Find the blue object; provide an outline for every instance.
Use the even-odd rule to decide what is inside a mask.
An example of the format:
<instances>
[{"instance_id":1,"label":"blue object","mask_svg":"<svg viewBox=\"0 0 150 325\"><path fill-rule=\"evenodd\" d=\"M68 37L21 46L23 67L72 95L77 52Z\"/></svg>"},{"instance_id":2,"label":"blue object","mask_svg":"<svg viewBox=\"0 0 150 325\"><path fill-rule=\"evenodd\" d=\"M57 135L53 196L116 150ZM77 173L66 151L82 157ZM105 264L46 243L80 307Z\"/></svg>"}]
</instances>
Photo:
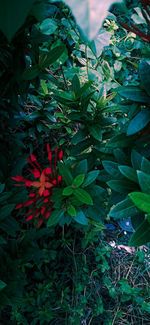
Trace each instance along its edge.
<instances>
[{"instance_id":1,"label":"blue object","mask_svg":"<svg viewBox=\"0 0 150 325\"><path fill-rule=\"evenodd\" d=\"M130 232L134 232L134 230L132 226L131 217L118 221L119 226L125 231Z\"/></svg>"},{"instance_id":2,"label":"blue object","mask_svg":"<svg viewBox=\"0 0 150 325\"><path fill-rule=\"evenodd\" d=\"M105 227L109 230L115 230L115 226L112 224L104 224Z\"/></svg>"}]
</instances>

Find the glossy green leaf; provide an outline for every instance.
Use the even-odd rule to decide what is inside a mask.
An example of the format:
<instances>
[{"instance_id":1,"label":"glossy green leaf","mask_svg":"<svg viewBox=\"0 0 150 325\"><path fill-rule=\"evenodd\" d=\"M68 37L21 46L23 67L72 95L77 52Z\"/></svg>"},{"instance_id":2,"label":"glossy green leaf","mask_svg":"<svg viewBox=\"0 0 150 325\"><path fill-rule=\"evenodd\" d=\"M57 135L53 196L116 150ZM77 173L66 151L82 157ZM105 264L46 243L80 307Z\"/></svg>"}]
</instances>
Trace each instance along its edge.
<instances>
[{"instance_id":1,"label":"glossy green leaf","mask_svg":"<svg viewBox=\"0 0 150 325\"><path fill-rule=\"evenodd\" d=\"M71 173L68 167L64 164L60 162L57 164L59 165L59 169L60 173L64 179L66 184L69 185L71 185L73 181L73 178Z\"/></svg>"},{"instance_id":2,"label":"glossy green leaf","mask_svg":"<svg viewBox=\"0 0 150 325\"><path fill-rule=\"evenodd\" d=\"M124 165L118 167L123 176L124 176L130 180L137 183L138 182L137 175L136 171L131 167L127 166L122 166Z\"/></svg>"},{"instance_id":3,"label":"glossy green leaf","mask_svg":"<svg viewBox=\"0 0 150 325\"><path fill-rule=\"evenodd\" d=\"M136 207L145 212L150 213L150 195L140 192L134 192L129 194L130 199L132 200Z\"/></svg>"},{"instance_id":4,"label":"glossy green leaf","mask_svg":"<svg viewBox=\"0 0 150 325\"><path fill-rule=\"evenodd\" d=\"M89 194L89 193L82 189L80 188L78 188L74 190L74 194L77 199L82 202L86 204L91 205L93 204L93 201L90 195Z\"/></svg>"},{"instance_id":5,"label":"glossy green leaf","mask_svg":"<svg viewBox=\"0 0 150 325\"><path fill-rule=\"evenodd\" d=\"M74 174L77 175L80 173L81 174L86 174L87 172L88 167L87 160L85 159L81 161L76 165L76 167L74 169Z\"/></svg>"},{"instance_id":6,"label":"glossy green leaf","mask_svg":"<svg viewBox=\"0 0 150 325\"><path fill-rule=\"evenodd\" d=\"M148 103L150 102L150 98L144 91L139 88L131 86L123 86L125 87L121 87L118 92L119 92L120 95L128 99L129 100L136 102L144 103Z\"/></svg>"},{"instance_id":7,"label":"glossy green leaf","mask_svg":"<svg viewBox=\"0 0 150 325\"><path fill-rule=\"evenodd\" d=\"M66 196L72 195L73 191L73 190L72 186L68 186L65 188L64 189L62 194Z\"/></svg>"},{"instance_id":8,"label":"glossy green leaf","mask_svg":"<svg viewBox=\"0 0 150 325\"><path fill-rule=\"evenodd\" d=\"M141 168L138 169L140 169L144 172L149 174L150 176L150 161L144 157L142 157L141 164Z\"/></svg>"},{"instance_id":9,"label":"glossy green leaf","mask_svg":"<svg viewBox=\"0 0 150 325\"><path fill-rule=\"evenodd\" d=\"M144 109L138 113L130 122L128 126L127 133L128 137L130 135L132 135L138 132L144 128L150 121L150 110L148 109Z\"/></svg>"},{"instance_id":10,"label":"glossy green leaf","mask_svg":"<svg viewBox=\"0 0 150 325\"><path fill-rule=\"evenodd\" d=\"M135 170L139 170L141 169L142 157L143 159L142 155L137 152L138 151L132 150L131 155L131 159L132 165Z\"/></svg>"},{"instance_id":11,"label":"glossy green leaf","mask_svg":"<svg viewBox=\"0 0 150 325\"><path fill-rule=\"evenodd\" d=\"M113 190L117 192L127 194L132 191L136 190L136 188L137 188L135 184L129 181L123 180L111 180L107 182L107 185Z\"/></svg>"},{"instance_id":12,"label":"glossy green leaf","mask_svg":"<svg viewBox=\"0 0 150 325\"><path fill-rule=\"evenodd\" d=\"M89 126L89 132L91 136L95 139L99 141L102 141L102 132L101 127L99 127L95 125L96 126Z\"/></svg>"},{"instance_id":13,"label":"glossy green leaf","mask_svg":"<svg viewBox=\"0 0 150 325\"><path fill-rule=\"evenodd\" d=\"M105 170L106 170L108 174L115 178L120 178L121 175L121 179L122 178L121 174L118 168L119 164L115 162L111 161L102 161L103 166Z\"/></svg>"},{"instance_id":14,"label":"glossy green leaf","mask_svg":"<svg viewBox=\"0 0 150 325\"><path fill-rule=\"evenodd\" d=\"M88 221L85 215L82 210L78 210L76 214L77 215L73 217L74 220L80 224L84 225L88 225Z\"/></svg>"},{"instance_id":15,"label":"glossy green leaf","mask_svg":"<svg viewBox=\"0 0 150 325\"><path fill-rule=\"evenodd\" d=\"M121 0L105 0L105 2L103 2L95 0L64 0L65 3L69 6L72 11L73 15L74 15L77 22L77 23L82 30L85 35L89 40L94 39L107 15L107 11L111 5L115 2L121 2Z\"/></svg>"},{"instance_id":16,"label":"glossy green leaf","mask_svg":"<svg viewBox=\"0 0 150 325\"><path fill-rule=\"evenodd\" d=\"M144 220L142 224L137 228L136 232L132 235L130 240L129 242L129 246L140 246L145 244L149 242L150 240L150 223L146 220Z\"/></svg>"},{"instance_id":17,"label":"glossy green leaf","mask_svg":"<svg viewBox=\"0 0 150 325\"><path fill-rule=\"evenodd\" d=\"M42 70L46 68L50 65L57 61L57 60L63 53L65 49L65 47L63 46L56 46L56 47L49 51L50 52L46 55L45 56L43 60L41 61L39 61L40 70L41 68Z\"/></svg>"},{"instance_id":18,"label":"glossy green leaf","mask_svg":"<svg viewBox=\"0 0 150 325\"><path fill-rule=\"evenodd\" d=\"M78 74L75 74L72 80L72 90L74 93L76 98L77 98L79 94L80 97L80 81L77 75Z\"/></svg>"},{"instance_id":19,"label":"glossy green leaf","mask_svg":"<svg viewBox=\"0 0 150 325\"><path fill-rule=\"evenodd\" d=\"M147 174L141 171L139 171L137 172L140 188L141 186L141 190L145 193L150 194L150 175Z\"/></svg>"},{"instance_id":20,"label":"glossy green leaf","mask_svg":"<svg viewBox=\"0 0 150 325\"><path fill-rule=\"evenodd\" d=\"M74 206L72 205L70 205L67 211L68 213L71 217L75 217L76 215L76 210Z\"/></svg>"},{"instance_id":21,"label":"glossy green leaf","mask_svg":"<svg viewBox=\"0 0 150 325\"><path fill-rule=\"evenodd\" d=\"M76 187L76 188L80 186L80 184L81 186L84 181L85 177L85 175L84 174L80 174L78 175L77 175L73 181L72 185Z\"/></svg>"},{"instance_id":22,"label":"glossy green leaf","mask_svg":"<svg viewBox=\"0 0 150 325\"><path fill-rule=\"evenodd\" d=\"M9 41L13 38L15 34L18 30L23 24L35 0L21 0L23 1L17 0L1 0L0 3L0 28Z\"/></svg>"},{"instance_id":23,"label":"glossy green leaf","mask_svg":"<svg viewBox=\"0 0 150 325\"><path fill-rule=\"evenodd\" d=\"M40 26L40 30L42 34L46 35L50 35L54 33L58 26L57 25L56 21L54 19L50 18L45 18L47 19L43 20Z\"/></svg>"},{"instance_id":24,"label":"glossy green leaf","mask_svg":"<svg viewBox=\"0 0 150 325\"><path fill-rule=\"evenodd\" d=\"M150 96L150 60L142 60L139 65L139 72L140 78L144 87L144 88L149 96Z\"/></svg>"},{"instance_id":25,"label":"glossy green leaf","mask_svg":"<svg viewBox=\"0 0 150 325\"><path fill-rule=\"evenodd\" d=\"M55 209L57 210L52 211L48 220L47 225L49 227L58 223L61 218L63 217L64 213L64 212L65 211L61 210Z\"/></svg>"},{"instance_id":26,"label":"glossy green leaf","mask_svg":"<svg viewBox=\"0 0 150 325\"><path fill-rule=\"evenodd\" d=\"M126 199L116 204L116 206L111 209L109 214L111 218L112 217L118 219L122 219L127 218L133 215L137 215L139 212L139 211L135 206L133 202L127 197Z\"/></svg>"},{"instance_id":27,"label":"glossy green leaf","mask_svg":"<svg viewBox=\"0 0 150 325\"><path fill-rule=\"evenodd\" d=\"M90 172L89 172L83 184L82 183L82 188L84 188L88 186L94 182L98 176L99 174L99 170L95 170Z\"/></svg>"}]
</instances>

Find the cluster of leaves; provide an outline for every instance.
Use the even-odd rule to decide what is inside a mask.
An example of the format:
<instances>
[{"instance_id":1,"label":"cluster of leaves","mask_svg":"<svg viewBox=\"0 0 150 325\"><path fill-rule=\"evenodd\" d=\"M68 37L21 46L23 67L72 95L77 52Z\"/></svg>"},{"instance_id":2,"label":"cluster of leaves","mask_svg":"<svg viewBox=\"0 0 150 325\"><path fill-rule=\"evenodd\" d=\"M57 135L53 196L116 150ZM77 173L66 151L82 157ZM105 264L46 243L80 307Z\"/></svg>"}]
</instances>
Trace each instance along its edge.
<instances>
[{"instance_id":1,"label":"cluster of leaves","mask_svg":"<svg viewBox=\"0 0 150 325\"><path fill-rule=\"evenodd\" d=\"M3 2L0 18L1 55L0 60L1 119L0 146L0 226L1 278L0 282L1 298L1 321L8 324L11 317L12 324L86 324L102 322L106 325L113 324L113 319L106 306L111 298L110 309L114 301L126 302L130 301L142 311L150 312L147 295L128 284L126 279L121 279L116 288L106 275L110 268L110 261L111 248L105 243L103 235L104 225L108 220L131 218L135 232L131 238L130 245L136 246L148 243L150 236L150 179L150 139L149 132L150 76L149 46L141 35L128 29L120 27L117 14L109 12L102 28L99 30L109 8L114 1L108 0L103 4L96 1L64 1L65 3L47 0L33 1L24 1L20 4L17 0L13 3L9 1ZM13 208L28 199L29 188L15 187L11 178L17 175L28 177L29 173L25 158L34 152L41 166L46 167L45 143L50 143L52 150L57 146L64 151L64 159L57 164L63 181L59 188L54 188L51 196L52 210L47 222L38 230L36 221L25 222L28 206L19 211ZM132 20L141 27L143 33L148 34L149 25L141 6L134 9L136 14L124 4L124 17L131 13ZM96 17L93 24L93 10Z\"/></svg>"}]
</instances>

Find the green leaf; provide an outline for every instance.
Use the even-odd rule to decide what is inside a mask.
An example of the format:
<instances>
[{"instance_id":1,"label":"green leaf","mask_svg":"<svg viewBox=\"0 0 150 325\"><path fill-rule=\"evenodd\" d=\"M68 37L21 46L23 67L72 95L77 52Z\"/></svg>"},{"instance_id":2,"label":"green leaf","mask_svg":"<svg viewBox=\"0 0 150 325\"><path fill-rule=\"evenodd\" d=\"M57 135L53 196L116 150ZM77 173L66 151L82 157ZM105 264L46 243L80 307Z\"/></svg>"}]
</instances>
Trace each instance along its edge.
<instances>
[{"instance_id":1,"label":"green leaf","mask_svg":"<svg viewBox=\"0 0 150 325\"><path fill-rule=\"evenodd\" d=\"M121 2L121 0L105 0L105 2L103 2L95 0L64 0L65 3L69 6L72 11L73 15L74 15L77 22L77 23L82 30L85 35L89 40L94 39L107 15L107 12L110 6L115 2Z\"/></svg>"},{"instance_id":2,"label":"green leaf","mask_svg":"<svg viewBox=\"0 0 150 325\"><path fill-rule=\"evenodd\" d=\"M103 166L105 170L106 170L108 174L115 178L120 178L120 175L122 179L122 177L120 171L118 169L119 164L115 162L111 161L102 161Z\"/></svg>"},{"instance_id":3,"label":"green leaf","mask_svg":"<svg viewBox=\"0 0 150 325\"><path fill-rule=\"evenodd\" d=\"M118 148L124 148L130 146L131 146L131 140L125 136L127 135L125 134L121 134L117 135L113 137L106 143L105 149L104 153L108 147L109 149L109 147L113 149Z\"/></svg>"},{"instance_id":4,"label":"green leaf","mask_svg":"<svg viewBox=\"0 0 150 325\"><path fill-rule=\"evenodd\" d=\"M137 215L139 212L138 210L130 199L127 197L126 199L122 201L117 204L116 205L116 206L111 209L109 214L111 218L112 217L116 219L122 219L127 218L133 215Z\"/></svg>"},{"instance_id":5,"label":"green leaf","mask_svg":"<svg viewBox=\"0 0 150 325\"><path fill-rule=\"evenodd\" d=\"M138 132L144 128L150 121L150 110L148 109L144 109L136 115L130 122L128 126L127 133L128 137L130 135L132 135Z\"/></svg>"},{"instance_id":6,"label":"green leaf","mask_svg":"<svg viewBox=\"0 0 150 325\"><path fill-rule=\"evenodd\" d=\"M72 205L70 205L67 211L68 213L71 217L75 217L76 215L76 210L74 206Z\"/></svg>"},{"instance_id":7,"label":"green leaf","mask_svg":"<svg viewBox=\"0 0 150 325\"><path fill-rule=\"evenodd\" d=\"M56 46L56 47L49 51L49 53L43 57L42 56L42 60L39 60L39 66L41 70L42 68L42 70L46 68L53 63L57 61L57 59L61 56L65 49L65 46Z\"/></svg>"},{"instance_id":8,"label":"green leaf","mask_svg":"<svg viewBox=\"0 0 150 325\"><path fill-rule=\"evenodd\" d=\"M72 90L74 93L76 98L77 98L79 94L80 97L80 82L78 77L77 74L75 74L72 80Z\"/></svg>"},{"instance_id":9,"label":"green leaf","mask_svg":"<svg viewBox=\"0 0 150 325\"><path fill-rule=\"evenodd\" d=\"M139 183L140 186L142 191L148 194L150 194L150 175L147 174L141 171L137 171L137 172Z\"/></svg>"},{"instance_id":10,"label":"green leaf","mask_svg":"<svg viewBox=\"0 0 150 325\"><path fill-rule=\"evenodd\" d=\"M145 212L150 213L150 195L140 192L133 192L129 194L130 199L134 202L135 206L139 208L141 210Z\"/></svg>"},{"instance_id":11,"label":"green leaf","mask_svg":"<svg viewBox=\"0 0 150 325\"><path fill-rule=\"evenodd\" d=\"M138 183L137 174L135 170L131 167L125 166L121 165L123 166L120 166L118 167L123 176L124 176L134 182Z\"/></svg>"},{"instance_id":12,"label":"green leaf","mask_svg":"<svg viewBox=\"0 0 150 325\"><path fill-rule=\"evenodd\" d=\"M86 174L88 169L87 160L87 159L80 161L76 166L74 169L74 174L76 175L80 173L81 174Z\"/></svg>"},{"instance_id":13,"label":"green leaf","mask_svg":"<svg viewBox=\"0 0 150 325\"><path fill-rule=\"evenodd\" d=\"M89 130L90 136L91 134L93 138L99 141L102 141L102 132L101 128L95 125L96 126L89 126Z\"/></svg>"},{"instance_id":14,"label":"green leaf","mask_svg":"<svg viewBox=\"0 0 150 325\"><path fill-rule=\"evenodd\" d=\"M40 26L40 30L42 34L46 35L50 35L54 33L57 28L58 27L56 22L55 20L51 18L48 18L44 20L43 21Z\"/></svg>"},{"instance_id":15,"label":"green leaf","mask_svg":"<svg viewBox=\"0 0 150 325\"><path fill-rule=\"evenodd\" d=\"M72 195L73 191L73 190L72 186L68 186L65 188L64 189L62 194L66 196Z\"/></svg>"},{"instance_id":16,"label":"green leaf","mask_svg":"<svg viewBox=\"0 0 150 325\"><path fill-rule=\"evenodd\" d=\"M80 188L76 188L78 189L75 189L73 194L74 194L77 199L82 202L89 205L93 205L93 201L91 197L88 192L87 192L84 190Z\"/></svg>"},{"instance_id":17,"label":"green leaf","mask_svg":"<svg viewBox=\"0 0 150 325\"><path fill-rule=\"evenodd\" d=\"M86 188L84 187L88 186L95 181L99 174L99 170L95 170L90 172L89 172L83 184L82 183L82 188Z\"/></svg>"},{"instance_id":18,"label":"green leaf","mask_svg":"<svg viewBox=\"0 0 150 325\"><path fill-rule=\"evenodd\" d=\"M73 217L74 220L80 224L84 225L88 225L88 222L86 217L82 210L78 210L76 214L77 215Z\"/></svg>"},{"instance_id":19,"label":"green leaf","mask_svg":"<svg viewBox=\"0 0 150 325\"><path fill-rule=\"evenodd\" d=\"M6 283L1 280L0 281L0 291L4 289L7 285Z\"/></svg>"},{"instance_id":20,"label":"green leaf","mask_svg":"<svg viewBox=\"0 0 150 325\"><path fill-rule=\"evenodd\" d=\"M144 157L142 157L141 166L142 167L138 169L140 169L144 172L150 174L150 161Z\"/></svg>"},{"instance_id":21,"label":"green leaf","mask_svg":"<svg viewBox=\"0 0 150 325\"><path fill-rule=\"evenodd\" d=\"M23 1L17 0L1 0L0 5L0 28L9 41L13 38L15 34L18 30L23 24L24 23L28 13L30 10L35 0L21 0Z\"/></svg>"},{"instance_id":22,"label":"green leaf","mask_svg":"<svg viewBox=\"0 0 150 325\"><path fill-rule=\"evenodd\" d=\"M64 178L65 181L67 185L71 185L73 181L73 178L71 173L68 167L64 164L60 162L59 161L58 165L60 173Z\"/></svg>"},{"instance_id":23,"label":"green leaf","mask_svg":"<svg viewBox=\"0 0 150 325\"><path fill-rule=\"evenodd\" d=\"M120 87L122 88L118 91L120 95L132 101L137 102L144 103L148 103L150 102L150 98L149 97L144 91L139 88L131 86L123 86L125 87Z\"/></svg>"},{"instance_id":24,"label":"green leaf","mask_svg":"<svg viewBox=\"0 0 150 325\"><path fill-rule=\"evenodd\" d=\"M77 175L73 181L72 185L73 185L77 188L78 187L84 182L85 176L84 174L81 174Z\"/></svg>"},{"instance_id":25,"label":"green leaf","mask_svg":"<svg viewBox=\"0 0 150 325\"><path fill-rule=\"evenodd\" d=\"M11 213L13 210L15 206L15 204L8 204L0 208L0 221L11 215Z\"/></svg>"},{"instance_id":26,"label":"green leaf","mask_svg":"<svg viewBox=\"0 0 150 325\"><path fill-rule=\"evenodd\" d=\"M136 190L136 188L137 188L135 184L129 181L123 180L111 180L107 182L107 185L113 190L117 192L128 194L130 192L134 190Z\"/></svg>"},{"instance_id":27,"label":"green leaf","mask_svg":"<svg viewBox=\"0 0 150 325\"><path fill-rule=\"evenodd\" d=\"M52 212L51 213L47 223L48 228L49 227L56 224L57 222L58 224L58 222L61 218L62 216L63 218L64 212L63 210L57 210L59 209L55 210Z\"/></svg>"},{"instance_id":28,"label":"green leaf","mask_svg":"<svg viewBox=\"0 0 150 325\"><path fill-rule=\"evenodd\" d=\"M136 232L132 235L130 240L129 242L129 246L140 246L145 244L149 242L150 240L150 223L146 220L144 220L142 224L137 228Z\"/></svg>"},{"instance_id":29,"label":"green leaf","mask_svg":"<svg viewBox=\"0 0 150 325\"><path fill-rule=\"evenodd\" d=\"M38 65L35 65L25 70L23 74L23 79L26 80L31 80L35 78L40 74L40 70Z\"/></svg>"},{"instance_id":30,"label":"green leaf","mask_svg":"<svg viewBox=\"0 0 150 325\"><path fill-rule=\"evenodd\" d=\"M142 158L143 158L141 154L140 154L134 150L132 150L131 155L131 159L132 165L135 170L140 170L141 168Z\"/></svg>"},{"instance_id":31,"label":"green leaf","mask_svg":"<svg viewBox=\"0 0 150 325\"><path fill-rule=\"evenodd\" d=\"M140 78L144 87L144 88L149 96L150 96L150 60L142 60L139 65L139 72Z\"/></svg>"}]
</instances>

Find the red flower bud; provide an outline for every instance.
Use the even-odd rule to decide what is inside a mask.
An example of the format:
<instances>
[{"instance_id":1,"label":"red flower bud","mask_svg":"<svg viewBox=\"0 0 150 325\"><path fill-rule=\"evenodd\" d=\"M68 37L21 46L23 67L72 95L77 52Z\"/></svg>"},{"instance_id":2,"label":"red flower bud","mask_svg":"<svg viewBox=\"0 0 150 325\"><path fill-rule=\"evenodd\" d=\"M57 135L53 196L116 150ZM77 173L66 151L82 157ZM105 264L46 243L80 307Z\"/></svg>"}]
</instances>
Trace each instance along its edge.
<instances>
[{"instance_id":1,"label":"red flower bud","mask_svg":"<svg viewBox=\"0 0 150 325\"><path fill-rule=\"evenodd\" d=\"M61 161L63 156L63 151L61 150L59 154L59 161Z\"/></svg>"}]
</instances>

